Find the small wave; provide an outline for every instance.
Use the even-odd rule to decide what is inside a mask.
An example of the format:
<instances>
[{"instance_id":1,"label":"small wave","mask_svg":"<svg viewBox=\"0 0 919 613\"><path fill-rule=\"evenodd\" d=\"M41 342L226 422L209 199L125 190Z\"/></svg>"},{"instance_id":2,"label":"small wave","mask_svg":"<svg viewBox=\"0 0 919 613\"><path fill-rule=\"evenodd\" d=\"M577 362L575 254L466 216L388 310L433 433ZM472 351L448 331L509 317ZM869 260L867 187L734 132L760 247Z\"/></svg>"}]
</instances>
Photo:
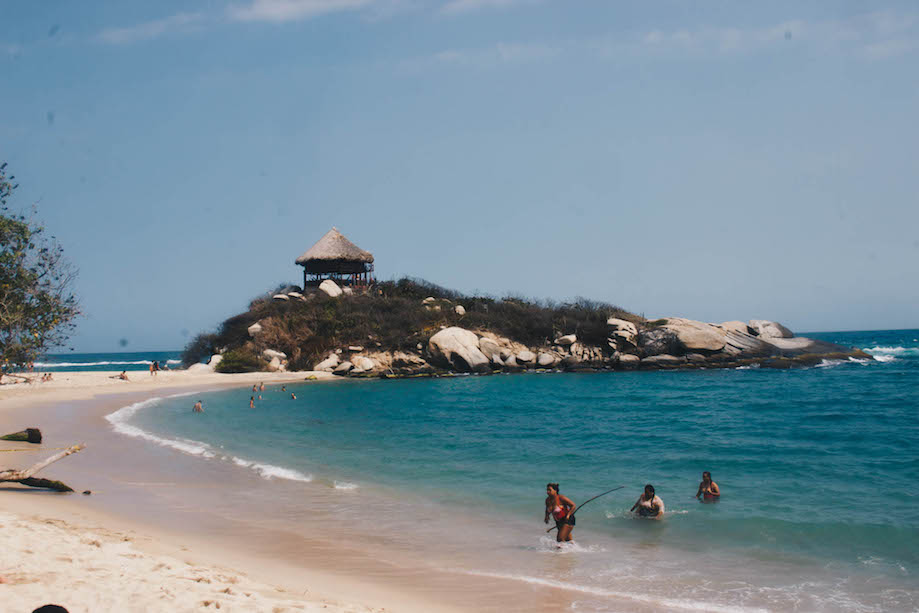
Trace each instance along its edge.
<instances>
[{"instance_id":1,"label":"small wave","mask_svg":"<svg viewBox=\"0 0 919 613\"><path fill-rule=\"evenodd\" d=\"M276 478L304 482L310 482L314 479L312 475L308 475L294 469L246 460L235 456L231 458L234 464L242 467L249 468L264 478L269 479Z\"/></svg>"},{"instance_id":2,"label":"small wave","mask_svg":"<svg viewBox=\"0 0 919 613\"><path fill-rule=\"evenodd\" d=\"M710 611L718 613L740 613L761 612L765 613L765 609L749 607L738 607L697 601L638 594L617 591L544 578L521 575L480 571L458 570L453 571L470 575L518 581L536 585L572 591L604 597L625 599L657 606L668 610L677 609L695 611Z\"/></svg>"},{"instance_id":3,"label":"small wave","mask_svg":"<svg viewBox=\"0 0 919 613\"><path fill-rule=\"evenodd\" d=\"M865 348L864 351L872 355L878 361L889 362L899 358L910 356L919 356L919 347L887 346L878 345L870 348Z\"/></svg>"},{"instance_id":4,"label":"small wave","mask_svg":"<svg viewBox=\"0 0 919 613\"><path fill-rule=\"evenodd\" d=\"M358 489L358 485L353 483L335 480L333 482L333 487L339 490L352 491Z\"/></svg>"},{"instance_id":5,"label":"small wave","mask_svg":"<svg viewBox=\"0 0 919 613\"><path fill-rule=\"evenodd\" d=\"M148 365L152 364L152 360L137 360L135 361L109 361L87 362L36 362L32 365L39 368L58 367L83 367L102 366L115 365L119 366L132 365ZM165 362L171 364L180 364L182 360L174 359L170 359Z\"/></svg>"},{"instance_id":6,"label":"small wave","mask_svg":"<svg viewBox=\"0 0 919 613\"><path fill-rule=\"evenodd\" d=\"M554 538L547 536L541 536L537 548L538 551L556 554L593 553L605 552L606 550L601 547L594 545L585 546L576 541L558 542Z\"/></svg>"},{"instance_id":7,"label":"small wave","mask_svg":"<svg viewBox=\"0 0 919 613\"><path fill-rule=\"evenodd\" d=\"M760 368L760 364L759 363L755 363L750 365L740 366L734 369L737 370L745 370L756 369Z\"/></svg>"},{"instance_id":8,"label":"small wave","mask_svg":"<svg viewBox=\"0 0 919 613\"><path fill-rule=\"evenodd\" d=\"M162 446L169 447L191 455L212 458L216 455L210 446L202 442L186 439L169 439L152 434L126 422L140 410L153 406L163 399L158 397L125 406L106 416L106 420L110 422L116 432L129 436L146 440ZM177 397L191 395L187 393L173 395L169 397Z\"/></svg>"}]
</instances>

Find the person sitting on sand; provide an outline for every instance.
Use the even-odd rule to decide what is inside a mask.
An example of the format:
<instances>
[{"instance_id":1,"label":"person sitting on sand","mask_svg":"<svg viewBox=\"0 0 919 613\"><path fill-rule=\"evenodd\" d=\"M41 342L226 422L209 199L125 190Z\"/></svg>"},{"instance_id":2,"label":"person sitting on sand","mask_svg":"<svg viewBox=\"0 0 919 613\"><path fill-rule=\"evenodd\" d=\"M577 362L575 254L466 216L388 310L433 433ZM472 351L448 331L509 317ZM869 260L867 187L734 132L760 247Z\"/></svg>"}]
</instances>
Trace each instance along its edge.
<instances>
[{"instance_id":1,"label":"person sitting on sand","mask_svg":"<svg viewBox=\"0 0 919 613\"><path fill-rule=\"evenodd\" d=\"M656 496L654 486L648 483L644 489L643 493L629 511L633 512L638 508L637 514L641 517L659 519L663 517L664 511L664 504L660 497Z\"/></svg>"},{"instance_id":2,"label":"person sitting on sand","mask_svg":"<svg viewBox=\"0 0 919 613\"><path fill-rule=\"evenodd\" d=\"M129 380L127 374L126 376L126 371L122 371L120 374L111 376L108 378L119 379L125 381Z\"/></svg>"},{"instance_id":3,"label":"person sitting on sand","mask_svg":"<svg viewBox=\"0 0 919 613\"><path fill-rule=\"evenodd\" d=\"M199 400L194 404L193 411L197 413L201 413L204 412L203 406L201 400Z\"/></svg>"},{"instance_id":4,"label":"person sitting on sand","mask_svg":"<svg viewBox=\"0 0 919 613\"><path fill-rule=\"evenodd\" d=\"M571 534L575 525L575 518L572 514L576 508L575 503L569 498L559 493L559 483L548 483L546 487L547 497L545 503L545 510L544 523L548 523L550 515L555 519L557 528L557 542L563 542L572 540Z\"/></svg>"},{"instance_id":5,"label":"person sitting on sand","mask_svg":"<svg viewBox=\"0 0 919 613\"><path fill-rule=\"evenodd\" d=\"M704 471L702 474L702 481L695 496L698 500L701 495L704 502L716 502L720 497L720 490L717 484L712 479L710 471Z\"/></svg>"},{"instance_id":6,"label":"person sitting on sand","mask_svg":"<svg viewBox=\"0 0 919 613\"><path fill-rule=\"evenodd\" d=\"M255 407L255 400L254 396L250 396L250 400L249 407L250 409L254 409Z\"/></svg>"}]
</instances>

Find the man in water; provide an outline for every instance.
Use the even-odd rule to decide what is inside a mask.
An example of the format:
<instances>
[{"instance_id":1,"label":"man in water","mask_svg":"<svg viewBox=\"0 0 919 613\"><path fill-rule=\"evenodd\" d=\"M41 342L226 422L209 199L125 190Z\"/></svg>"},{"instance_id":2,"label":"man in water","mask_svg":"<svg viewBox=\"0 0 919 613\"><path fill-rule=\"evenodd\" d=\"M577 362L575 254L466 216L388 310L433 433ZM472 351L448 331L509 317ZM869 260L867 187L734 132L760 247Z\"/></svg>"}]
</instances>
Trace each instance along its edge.
<instances>
[{"instance_id":1,"label":"man in water","mask_svg":"<svg viewBox=\"0 0 919 613\"><path fill-rule=\"evenodd\" d=\"M255 400L254 396L250 396L250 400L249 407L250 409L254 409L255 407Z\"/></svg>"},{"instance_id":2,"label":"man in water","mask_svg":"<svg viewBox=\"0 0 919 613\"><path fill-rule=\"evenodd\" d=\"M664 512L664 504L661 498L656 495L654 486L648 483L644 489L643 493L632 507L629 512L635 512L637 508L637 514L641 517L656 519L662 519Z\"/></svg>"},{"instance_id":3,"label":"man in water","mask_svg":"<svg viewBox=\"0 0 919 613\"><path fill-rule=\"evenodd\" d=\"M197 413L201 413L204 412L204 411L201 400L199 400L194 404L193 411Z\"/></svg>"},{"instance_id":4,"label":"man in water","mask_svg":"<svg viewBox=\"0 0 919 613\"><path fill-rule=\"evenodd\" d=\"M295 400L297 399L294 393L291 393L291 399Z\"/></svg>"},{"instance_id":5,"label":"man in water","mask_svg":"<svg viewBox=\"0 0 919 613\"><path fill-rule=\"evenodd\" d=\"M704 471L702 474L702 481L695 496L698 500L701 495L703 502L716 502L720 497L720 489L716 483L712 479L710 471Z\"/></svg>"}]
</instances>

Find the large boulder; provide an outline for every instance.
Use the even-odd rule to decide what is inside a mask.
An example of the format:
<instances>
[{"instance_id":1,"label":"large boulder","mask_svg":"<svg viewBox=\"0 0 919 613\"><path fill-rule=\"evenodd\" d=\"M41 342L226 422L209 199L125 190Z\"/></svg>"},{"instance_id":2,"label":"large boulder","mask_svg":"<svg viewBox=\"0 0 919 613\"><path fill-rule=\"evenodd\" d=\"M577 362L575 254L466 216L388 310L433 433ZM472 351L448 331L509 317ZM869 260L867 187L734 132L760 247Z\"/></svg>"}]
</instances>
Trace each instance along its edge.
<instances>
[{"instance_id":1,"label":"large boulder","mask_svg":"<svg viewBox=\"0 0 919 613\"><path fill-rule=\"evenodd\" d=\"M635 324L626 320L615 318L610 318L606 321L609 328L609 335L613 345L614 344L620 349L635 348L638 344L638 330Z\"/></svg>"},{"instance_id":2,"label":"large boulder","mask_svg":"<svg viewBox=\"0 0 919 613\"><path fill-rule=\"evenodd\" d=\"M767 355L772 353L771 345L748 333L735 329L727 329L725 335L725 342L724 353L735 356L741 354L751 356Z\"/></svg>"},{"instance_id":3,"label":"large boulder","mask_svg":"<svg viewBox=\"0 0 919 613\"><path fill-rule=\"evenodd\" d=\"M450 366L460 371L483 372L490 371L489 358L479 350L479 340L475 333L458 327L448 327L438 332L429 339L428 349L434 359Z\"/></svg>"},{"instance_id":4,"label":"large boulder","mask_svg":"<svg viewBox=\"0 0 919 613\"><path fill-rule=\"evenodd\" d=\"M267 366L267 370L270 372L276 372L282 370L282 364L280 359L276 356L269 361L269 363Z\"/></svg>"},{"instance_id":5,"label":"large boulder","mask_svg":"<svg viewBox=\"0 0 919 613\"><path fill-rule=\"evenodd\" d=\"M250 337L255 337L263 331L263 328L261 324L257 322L248 327L247 330Z\"/></svg>"},{"instance_id":6,"label":"large boulder","mask_svg":"<svg viewBox=\"0 0 919 613\"><path fill-rule=\"evenodd\" d=\"M537 356L537 364L541 367L546 368L554 366L560 362L560 358L553 354L544 352L540 352Z\"/></svg>"},{"instance_id":7,"label":"large boulder","mask_svg":"<svg viewBox=\"0 0 919 613\"><path fill-rule=\"evenodd\" d=\"M218 364L222 361L223 357L221 354L214 354L208 360L207 364L212 370L216 368Z\"/></svg>"},{"instance_id":8,"label":"large boulder","mask_svg":"<svg viewBox=\"0 0 919 613\"><path fill-rule=\"evenodd\" d=\"M331 297L338 297L342 295L342 290L335 282L330 279L326 279L319 284L319 289Z\"/></svg>"},{"instance_id":9,"label":"large boulder","mask_svg":"<svg viewBox=\"0 0 919 613\"><path fill-rule=\"evenodd\" d=\"M527 364L531 363L536 359L536 355L531 351L527 350L523 350L516 354L516 362L521 363Z\"/></svg>"},{"instance_id":10,"label":"large boulder","mask_svg":"<svg viewBox=\"0 0 919 613\"><path fill-rule=\"evenodd\" d=\"M466 313L466 309L461 305L456 305L454 308L455 313L460 316L464 316Z\"/></svg>"},{"instance_id":11,"label":"large boulder","mask_svg":"<svg viewBox=\"0 0 919 613\"><path fill-rule=\"evenodd\" d=\"M285 294L274 294L272 298L277 301L289 301L289 297Z\"/></svg>"},{"instance_id":12,"label":"large boulder","mask_svg":"<svg viewBox=\"0 0 919 613\"><path fill-rule=\"evenodd\" d=\"M789 329L778 323L766 320L750 320L748 326L761 338L793 338L794 334Z\"/></svg>"},{"instance_id":13,"label":"large boulder","mask_svg":"<svg viewBox=\"0 0 919 613\"><path fill-rule=\"evenodd\" d=\"M351 360L355 367L352 372L366 372L374 370L376 366L375 362L370 358L363 356L353 356Z\"/></svg>"},{"instance_id":14,"label":"large boulder","mask_svg":"<svg viewBox=\"0 0 919 613\"><path fill-rule=\"evenodd\" d=\"M682 346L675 332L668 328L661 326L643 330L638 336L638 346L643 356L649 356L663 354L672 354L681 352Z\"/></svg>"},{"instance_id":15,"label":"large boulder","mask_svg":"<svg viewBox=\"0 0 919 613\"><path fill-rule=\"evenodd\" d=\"M578 340L576 334L569 334L560 337L555 340L554 344L564 346L569 346L573 344Z\"/></svg>"},{"instance_id":16,"label":"large boulder","mask_svg":"<svg viewBox=\"0 0 919 613\"><path fill-rule=\"evenodd\" d=\"M283 352L271 349L266 349L262 351L263 357L269 361L277 357L279 360L283 360L287 358L287 355Z\"/></svg>"},{"instance_id":17,"label":"large boulder","mask_svg":"<svg viewBox=\"0 0 919 613\"><path fill-rule=\"evenodd\" d=\"M340 363L340 357L334 353L330 354L328 358L318 363L314 366L313 370L320 371L329 372L333 372Z\"/></svg>"},{"instance_id":18,"label":"large boulder","mask_svg":"<svg viewBox=\"0 0 919 613\"><path fill-rule=\"evenodd\" d=\"M620 354L618 362L621 366L628 367L632 367L638 365L641 360L638 355L628 354Z\"/></svg>"},{"instance_id":19,"label":"large boulder","mask_svg":"<svg viewBox=\"0 0 919 613\"><path fill-rule=\"evenodd\" d=\"M479 348L482 353L494 363L503 363L501 356L501 348L495 340L485 337L479 338Z\"/></svg>"},{"instance_id":20,"label":"large boulder","mask_svg":"<svg viewBox=\"0 0 919 613\"><path fill-rule=\"evenodd\" d=\"M724 329L702 322L681 318L668 318L666 323L663 327L674 332L685 350L692 351L719 351L723 349L726 342Z\"/></svg>"},{"instance_id":21,"label":"large boulder","mask_svg":"<svg viewBox=\"0 0 919 613\"><path fill-rule=\"evenodd\" d=\"M723 322L718 325L727 332L732 332L750 335L752 332L747 323L736 320Z\"/></svg>"},{"instance_id":22,"label":"large boulder","mask_svg":"<svg viewBox=\"0 0 919 613\"><path fill-rule=\"evenodd\" d=\"M640 361L642 365L646 365L673 366L681 364L685 362L685 358L677 356L665 354L661 354L644 358Z\"/></svg>"},{"instance_id":23,"label":"large boulder","mask_svg":"<svg viewBox=\"0 0 919 613\"><path fill-rule=\"evenodd\" d=\"M340 375L344 375L351 371L355 367L351 361L344 361L334 368L333 373Z\"/></svg>"}]
</instances>

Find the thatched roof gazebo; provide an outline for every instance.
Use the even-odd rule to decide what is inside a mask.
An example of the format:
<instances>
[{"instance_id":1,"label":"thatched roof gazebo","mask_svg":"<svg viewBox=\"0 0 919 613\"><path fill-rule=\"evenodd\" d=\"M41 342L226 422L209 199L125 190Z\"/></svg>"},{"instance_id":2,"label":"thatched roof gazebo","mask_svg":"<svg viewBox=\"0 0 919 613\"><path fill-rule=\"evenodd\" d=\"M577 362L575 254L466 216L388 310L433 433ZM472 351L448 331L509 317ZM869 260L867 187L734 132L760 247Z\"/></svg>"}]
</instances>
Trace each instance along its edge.
<instances>
[{"instance_id":1,"label":"thatched roof gazebo","mask_svg":"<svg viewBox=\"0 0 919 613\"><path fill-rule=\"evenodd\" d=\"M373 281L373 255L369 252L359 248L334 227L296 260L296 264L304 267L304 287L317 286L325 279L331 279L340 285L363 287L369 286Z\"/></svg>"}]
</instances>

